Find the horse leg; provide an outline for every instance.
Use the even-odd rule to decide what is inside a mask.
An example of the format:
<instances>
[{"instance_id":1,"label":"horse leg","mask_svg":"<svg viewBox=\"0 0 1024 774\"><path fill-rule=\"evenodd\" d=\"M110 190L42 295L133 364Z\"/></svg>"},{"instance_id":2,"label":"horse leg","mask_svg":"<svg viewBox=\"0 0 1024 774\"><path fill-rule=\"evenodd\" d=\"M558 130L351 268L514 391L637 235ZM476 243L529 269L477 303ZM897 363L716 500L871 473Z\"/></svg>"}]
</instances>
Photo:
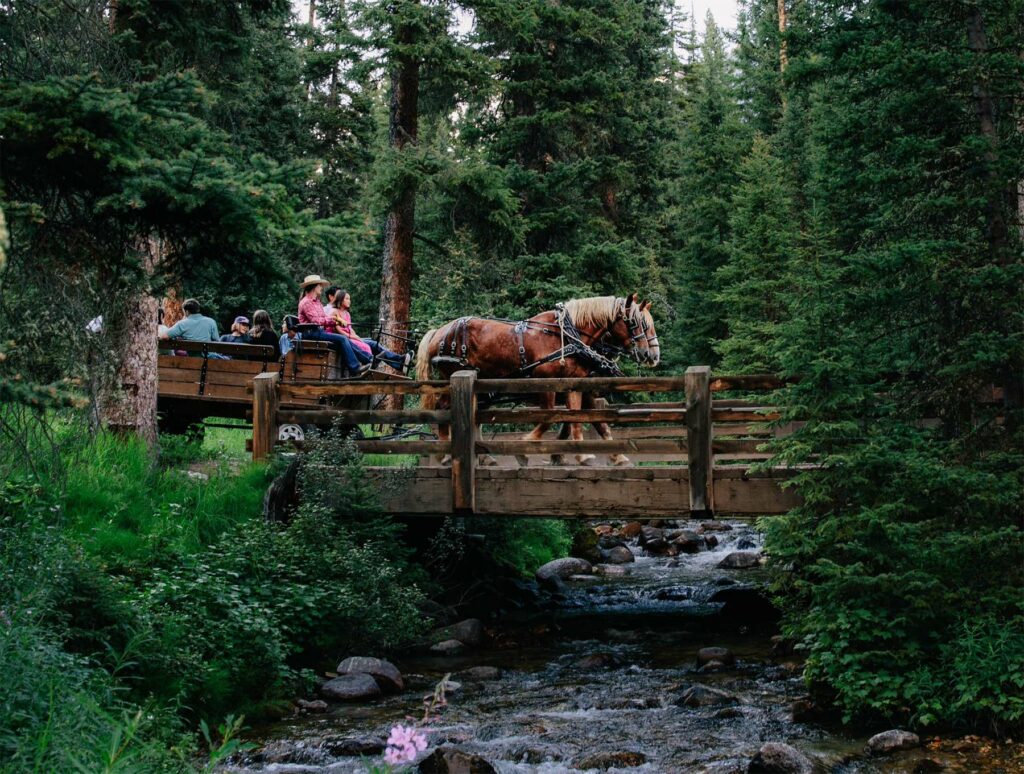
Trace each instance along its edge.
<instances>
[{"instance_id":1,"label":"horse leg","mask_svg":"<svg viewBox=\"0 0 1024 774\"><path fill-rule=\"evenodd\" d=\"M567 395L567 409L577 411L581 409L583 405L584 396L582 392L574 391L570 391ZM573 423L568 425L572 440L577 441L583 441L583 428L581 423ZM576 454L576 459L578 464L585 465L589 464L595 459L595 455L587 453Z\"/></svg>"},{"instance_id":2,"label":"horse leg","mask_svg":"<svg viewBox=\"0 0 1024 774\"><path fill-rule=\"evenodd\" d=\"M523 440L535 441L539 441L550 427L550 423L540 423L535 426L533 430L523 436ZM542 393L537 395L539 407L543 409L550 409L554 407L556 397L554 393ZM525 454L515 455L520 467L527 467L528 463L528 458Z\"/></svg>"},{"instance_id":3,"label":"horse leg","mask_svg":"<svg viewBox=\"0 0 1024 774\"><path fill-rule=\"evenodd\" d=\"M609 424L605 422L595 422L591 424L600 437L605 440L613 440L613 436ZM629 458L625 455L620 453L610 455L610 462L615 466L624 466L630 464ZM584 408L591 409L596 408L596 402L592 393L587 393L584 397L583 403Z\"/></svg>"}]
</instances>

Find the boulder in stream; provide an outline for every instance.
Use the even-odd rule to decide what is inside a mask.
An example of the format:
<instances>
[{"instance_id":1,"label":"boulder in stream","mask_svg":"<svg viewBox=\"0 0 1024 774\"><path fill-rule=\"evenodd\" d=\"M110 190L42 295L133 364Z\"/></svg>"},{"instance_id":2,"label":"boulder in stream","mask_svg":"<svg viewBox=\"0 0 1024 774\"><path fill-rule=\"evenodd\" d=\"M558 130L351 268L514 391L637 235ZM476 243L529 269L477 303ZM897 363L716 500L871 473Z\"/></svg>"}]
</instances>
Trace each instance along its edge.
<instances>
[{"instance_id":1,"label":"boulder in stream","mask_svg":"<svg viewBox=\"0 0 1024 774\"><path fill-rule=\"evenodd\" d=\"M702 523L696 528L698 533L730 531L734 528L731 525L720 521L707 521Z\"/></svg>"},{"instance_id":2,"label":"boulder in stream","mask_svg":"<svg viewBox=\"0 0 1024 774\"><path fill-rule=\"evenodd\" d=\"M565 580L574 575L583 574L587 575L592 574L593 570L591 563L584 559L573 557L567 557L553 560L541 566L534 575L541 584L551 585L558 580Z\"/></svg>"},{"instance_id":3,"label":"boulder in stream","mask_svg":"<svg viewBox=\"0 0 1024 774\"><path fill-rule=\"evenodd\" d=\"M460 621L449 627L450 637L459 641L470 647L476 647L481 644L483 637L483 623L478 619L473 618Z\"/></svg>"},{"instance_id":4,"label":"boulder in stream","mask_svg":"<svg viewBox=\"0 0 1024 774\"><path fill-rule=\"evenodd\" d=\"M704 545L704 539L694 531L685 529L680 531L672 541L672 545L676 547L680 553L685 553L690 554L699 552Z\"/></svg>"},{"instance_id":5,"label":"boulder in stream","mask_svg":"<svg viewBox=\"0 0 1024 774\"><path fill-rule=\"evenodd\" d=\"M636 538L640 535L642 527L641 523L637 521L625 523L619 531L622 536L627 539L632 539Z\"/></svg>"},{"instance_id":6,"label":"boulder in stream","mask_svg":"<svg viewBox=\"0 0 1024 774\"><path fill-rule=\"evenodd\" d=\"M902 730L894 729L874 735L868 741L866 750L873 755L886 755L897 751L915 748L920 746L920 740L917 734Z\"/></svg>"},{"instance_id":7,"label":"boulder in stream","mask_svg":"<svg viewBox=\"0 0 1024 774\"><path fill-rule=\"evenodd\" d=\"M448 639L437 643L431 646L430 651L445 656L452 656L460 654L466 650L465 644L458 640L454 639Z\"/></svg>"},{"instance_id":8,"label":"boulder in stream","mask_svg":"<svg viewBox=\"0 0 1024 774\"><path fill-rule=\"evenodd\" d=\"M604 770L642 766L648 760L643 753L632 751L614 751L612 752L604 752L592 753L579 758L573 763L574 768L582 770Z\"/></svg>"},{"instance_id":9,"label":"boulder in stream","mask_svg":"<svg viewBox=\"0 0 1024 774\"><path fill-rule=\"evenodd\" d=\"M330 680L320 686L320 692L325 698L338 701L358 701L378 697L382 692L376 680L371 675L360 673L345 674Z\"/></svg>"},{"instance_id":10,"label":"boulder in stream","mask_svg":"<svg viewBox=\"0 0 1024 774\"><path fill-rule=\"evenodd\" d=\"M482 665L468 668L457 673L456 676L463 680L472 681L483 681L499 679L502 675L502 670L493 666Z\"/></svg>"},{"instance_id":11,"label":"boulder in stream","mask_svg":"<svg viewBox=\"0 0 1024 774\"><path fill-rule=\"evenodd\" d=\"M737 703L737 698L732 694L726 691L708 686L696 684L686 689L675 702L676 706L695 707L702 707L731 705Z\"/></svg>"},{"instance_id":12,"label":"boulder in stream","mask_svg":"<svg viewBox=\"0 0 1024 774\"><path fill-rule=\"evenodd\" d=\"M421 774L497 774L496 769L483 757L451 747L439 747L419 764L416 770Z\"/></svg>"},{"instance_id":13,"label":"boulder in stream","mask_svg":"<svg viewBox=\"0 0 1024 774\"><path fill-rule=\"evenodd\" d=\"M812 774L814 767L812 760L792 746L784 743L770 742L761 746L758 752L751 761L747 770L751 774Z\"/></svg>"},{"instance_id":14,"label":"boulder in stream","mask_svg":"<svg viewBox=\"0 0 1024 774\"><path fill-rule=\"evenodd\" d=\"M388 661L371 657L356 656L346 658L338 665L336 670L339 675L352 674L365 674L370 675L384 692L397 692L405 689L402 676L398 669Z\"/></svg>"},{"instance_id":15,"label":"boulder in stream","mask_svg":"<svg viewBox=\"0 0 1024 774\"><path fill-rule=\"evenodd\" d=\"M697 656L697 663L698 667L704 666L714 661L718 661L723 665L731 665L735 663L735 656L729 648L713 646L699 649Z\"/></svg>"},{"instance_id":16,"label":"boulder in stream","mask_svg":"<svg viewBox=\"0 0 1024 774\"><path fill-rule=\"evenodd\" d=\"M618 664L617 660L611 653L594 653L586 655L574 662L573 666L579 669L590 670L606 668Z\"/></svg>"},{"instance_id":17,"label":"boulder in stream","mask_svg":"<svg viewBox=\"0 0 1024 774\"><path fill-rule=\"evenodd\" d=\"M614 565L631 563L635 561L635 557L630 549L624 545L620 545L612 548L605 552L604 560L608 563Z\"/></svg>"},{"instance_id":18,"label":"boulder in stream","mask_svg":"<svg viewBox=\"0 0 1024 774\"><path fill-rule=\"evenodd\" d=\"M760 562L760 557L757 553L746 551L735 551L728 554L718 565L719 568L730 569L749 569L759 566Z\"/></svg>"}]
</instances>

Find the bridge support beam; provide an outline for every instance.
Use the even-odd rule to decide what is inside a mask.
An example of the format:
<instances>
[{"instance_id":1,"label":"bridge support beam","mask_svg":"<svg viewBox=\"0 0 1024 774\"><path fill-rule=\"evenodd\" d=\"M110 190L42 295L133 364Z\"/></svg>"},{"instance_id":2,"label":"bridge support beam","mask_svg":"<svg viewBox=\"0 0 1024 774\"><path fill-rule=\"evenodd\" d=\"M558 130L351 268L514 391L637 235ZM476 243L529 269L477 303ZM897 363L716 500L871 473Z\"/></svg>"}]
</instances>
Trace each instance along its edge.
<instances>
[{"instance_id":1,"label":"bridge support beam","mask_svg":"<svg viewBox=\"0 0 1024 774\"><path fill-rule=\"evenodd\" d=\"M257 375L253 380L253 431L252 456L254 461L265 459L272 451L277 437L278 383L279 373L276 371Z\"/></svg>"},{"instance_id":2,"label":"bridge support beam","mask_svg":"<svg viewBox=\"0 0 1024 774\"><path fill-rule=\"evenodd\" d=\"M709 366L690 366L685 373L687 448L689 479L690 511L697 517L711 515L714 510L714 487L713 483L714 467L712 417L711 370Z\"/></svg>"},{"instance_id":3,"label":"bridge support beam","mask_svg":"<svg viewBox=\"0 0 1024 774\"><path fill-rule=\"evenodd\" d=\"M475 510L476 454L477 424L476 420L477 400L474 390L477 372L470 370L461 370L454 373L450 378L452 463L451 470L453 512L458 515L471 515Z\"/></svg>"}]
</instances>

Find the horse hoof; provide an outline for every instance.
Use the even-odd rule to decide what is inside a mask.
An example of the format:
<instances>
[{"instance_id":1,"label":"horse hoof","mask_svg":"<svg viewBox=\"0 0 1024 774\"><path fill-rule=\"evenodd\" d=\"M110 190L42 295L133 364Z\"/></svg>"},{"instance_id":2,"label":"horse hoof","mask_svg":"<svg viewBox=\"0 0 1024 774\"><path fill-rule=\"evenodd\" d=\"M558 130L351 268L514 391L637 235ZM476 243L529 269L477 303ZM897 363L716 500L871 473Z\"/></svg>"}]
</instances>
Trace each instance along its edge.
<instances>
[{"instance_id":1,"label":"horse hoof","mask_svg":"<svg viewBox=\"0 0 1024 774\"><path fill-rule=\"evenodd\" d=\"M550 459L550 464L556 466L560 466L564 465L564 457L561 455L552 455Z\"/></svg>"},{"instance_id":2,"label":"horse hoof","mask_svg":"<svg viewBox=\"0 0 1024 774\"><path fill-rule=\"evenodd\" d=\"M610 458L613 465L618 467L630 465L631 463L630 459L624 455L614 455Z\"/></svg>"},{"instance_id":3,"label":"horse hoof","mask_svg":"<svg viewBox=\"0 0 1024 774\"><path fill-rule=\"evenodd\" d=\"M516 455L515 458L520 467L524 468L528 467L529 463L528 457L524 455Z\"/></svg>"},{"instance_id":4,"label":"horse hoof","mask_svg":"<svg viewBox=\"0 0 1024 774\"><path fill-rule=\"evenodd\" d=\"M452 459L451 455L445 455L439 460L439 464L444 467L447 467L451 465Z\"/></svg>"},{"instance_id":5,"label":"horse hoof","mask_svg":"<svg viewBox=\"0 0 1024 774\"><path fill-rule=\"evenodd\" d=\"M576 456L577 463L580 465L590 465L596 459L595 455L591 454L582 454Z\"/></svg>"},{"instance_id":6,"label":"horse hoof","mask_svg":"<svg viewBox=\"0 0 1024 774\"><path fill-rule=\"evenodd\" d=\"M488 454L481 457L481 464L484 466L497 466L499 463L497 459L493 456Z\"/></svg>"}]
</instances>

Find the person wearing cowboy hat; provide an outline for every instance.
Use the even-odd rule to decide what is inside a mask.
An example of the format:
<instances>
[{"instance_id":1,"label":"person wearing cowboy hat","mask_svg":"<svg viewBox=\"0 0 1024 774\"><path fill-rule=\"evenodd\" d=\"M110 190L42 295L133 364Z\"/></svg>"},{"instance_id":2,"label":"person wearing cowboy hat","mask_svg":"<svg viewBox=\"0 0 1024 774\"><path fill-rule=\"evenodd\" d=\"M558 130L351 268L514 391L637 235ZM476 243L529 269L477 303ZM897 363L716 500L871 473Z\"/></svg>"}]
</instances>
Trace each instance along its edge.
<instances>
[{"instance_id":1,"label":"person wearing cowboy hat","mask_svg":"<svg viewBox=\"0 0 1024 774\"><path fill-rule=\"evenodd\" d=\"M362 363L355 353L352 345L347 337L328 331L333 323L325 314L321 300L322 290L329 282L317 274L307 275L300 285L301 291L298 307L299 324L306 327L302 332L303 340L324 341L339 354L350 374L357 375L369 370L370 365Z\"/></svg>"}]
</instances>

